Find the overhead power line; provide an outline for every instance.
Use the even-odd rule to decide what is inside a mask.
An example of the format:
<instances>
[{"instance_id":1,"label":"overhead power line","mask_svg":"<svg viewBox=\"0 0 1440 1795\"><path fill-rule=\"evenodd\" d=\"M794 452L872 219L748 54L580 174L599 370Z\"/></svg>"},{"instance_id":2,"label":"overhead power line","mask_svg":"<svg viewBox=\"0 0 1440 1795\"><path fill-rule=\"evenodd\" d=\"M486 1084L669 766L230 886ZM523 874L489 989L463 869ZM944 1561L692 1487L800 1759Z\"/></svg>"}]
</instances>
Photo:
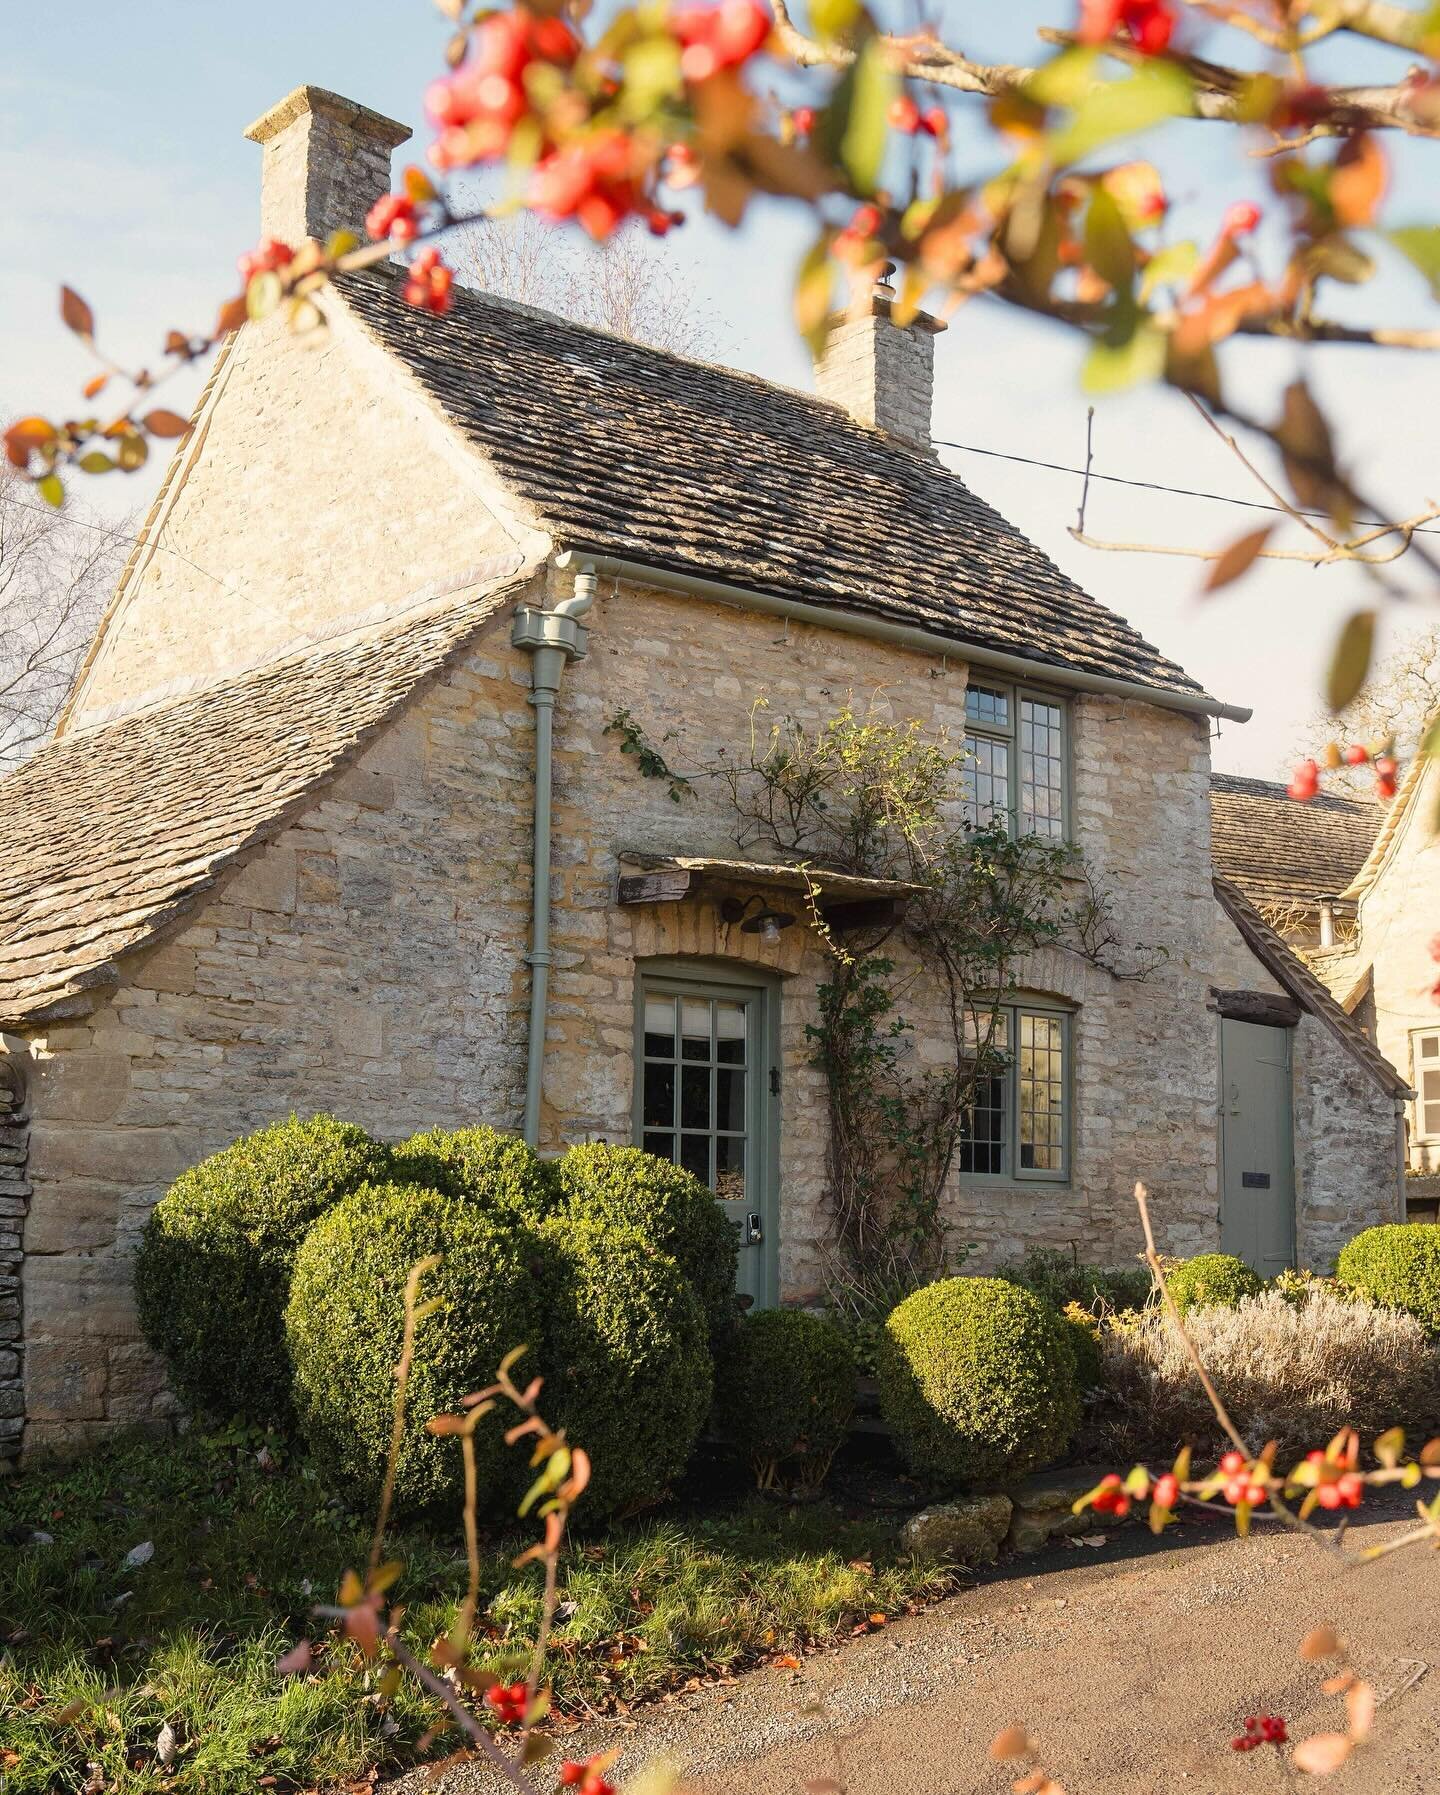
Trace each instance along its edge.
<instances>
[{"instance_id":1,"label":"overhead power line","mask_svg":"<svg viewBox=\"0 0 1440 1795\"><path fill-rule=\"evenodd\" d=\"M1285 507L1224 494L1100 472L1092 467L1088 473L1090 481L1097 481L1166 494L1227 504L1232 506L1287 516L1292 515ZM1084 468L969 444L937 439L935 445L1051 471L1069 474L1082 479L1088 477ZM1327 513L1296 507L1294 515L1325 520ZM1420 526L1413 533L1440 534L1436 526ZM1390 521L1376 518L1360 521L1376 525Z\"/></svg>"}]
</instances>

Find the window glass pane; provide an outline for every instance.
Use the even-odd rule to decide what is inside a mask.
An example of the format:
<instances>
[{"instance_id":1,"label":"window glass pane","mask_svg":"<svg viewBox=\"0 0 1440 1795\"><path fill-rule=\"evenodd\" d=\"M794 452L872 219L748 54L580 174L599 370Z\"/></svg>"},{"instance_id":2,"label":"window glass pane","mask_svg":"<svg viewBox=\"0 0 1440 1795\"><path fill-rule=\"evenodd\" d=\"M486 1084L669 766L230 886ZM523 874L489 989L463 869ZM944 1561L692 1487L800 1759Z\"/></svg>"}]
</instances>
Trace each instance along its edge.
<instances>
[{"instance_id":1,"label":"window glass pane","mask_svg":"<svg viewBox=\"0 0 1440 1795\"><path fill-rule=\"evenodd\" d=\"M703 1134L686 1134L681 1136L680 1164L707 1185L711 1185L710 1152L710 1137Z\"/></svg>"},{"instance_id":2,"label":"window glass pane","mask_svg":"<svg viewBox=\"0 0 1440 1795\"><path fill-rule=\"evenodd\" d=\"M707 1129L711 1127L711 1068L685 1065L681 1070L680 1125L688 1129Z\"/></svg>"},{"instance_id":3,"label":"window glass pane","mask_svg":"<svg viewBox=\"0 0 1440 1795\"><path fill-rule=\"evenodd\" d=\"M989 826L994 822L1005 823L1008 819L1009 801L1010 744L982 737L966 736L968 756L962 771L962 794L965 818L975 827Z\"/></svg>"},{"instance_id":4,"label":"window glass pane","mask_svg":"<svg viewBox=\"0 0 1440 1795\"><path fill-rule=\"evenodd\" d=\"M716 1100L715 1125L717 1129L743 1132L745 1127L745 1086L746 1074L743 1069L722 1068L716 1071Z\"/></svg>"},{"instance_id":5,"label":"window glass pane","mask_svg":"<svg viewBox=\"0 0 1440 1795\"><path fill-rule=\"evenodd\" d=\"M1419 1082L1421 1098L1427 1102L1440 1101L1440 1069L1426 1068L1421 1071Z\"/></svg>"},{"instance_id":6,"label":"window glass pane","mask_svg":"<svg viewBox=\"0 0 1440 1795\"><path fill-rule=\"evenodd\" d=\"M1063 797L1064 778L1063 715L1060 706L1023 696L1020 702L1019 733L1020 762L1019 799L1021 833L1059 838L1064 836Z\"/></svg>"},{"instance_id":7,"label":"window glass pane","mask_svg":"<svg viewBox=\"0 0 1440 1795\"><path fill-rule=\"evenodd\" d=\"M668 1133L645 1132L643 1139L645 1151L659 1157L674 1161L675 1157L674 1136Z\"/></svg>"},{"instance_id":8,"label":"window glass pane","mask_svg":"<svg viewBox=\"0 0 1440 1795\"><path fill-rule=\"evenodd\" d=\"M745 1143L743 1138L720 1136L715 1141L716 1156L715 1195L724 1201L739 1201L746 1195L745 1172Z\"/></svg>"},{"instance_id":9,"label":"window glass pane","mask_svg":"<svg viewBox=\"0 0 1440 1795\"><path fill-rule=\"evenodd\" d=\"M1421 1104L1421 1132L1427 1138L1440 1138L1440 1104L1434 1103Z\"/></svg>"},{"instance_id":10,"label":"window glass pane","mask_svg":"<svg viewBox=\"0 0 1440 1795\"><path fill-rule=\"evenodd\" d=\"M669 1128L674 1126L675 1068L672 1064L647 1063L643 1069L642 1108L642 1121L646 1128L658 1127Z\"/></svg>"},{"instance_id":11,"label":"window glass pane","mask_svg":"<svg viewBox=\"0 0 1440 1795\"><path fill-rule=\"evenodd\" d=\"M1420 1036L1419 1047L1420 1058L1427 1059L1440 1058L1440 1035L1433 1035Z\"/></svg>"},{"instance_id":12,"label":"window glass pane","mask_svg":"<svg viewBox=\"0 0 1440 1795\"><path fill-rule=\"evenodd\" d=\"M1006 1136L1005 1097L1008 1080L1004 1074L976 1080L973 1108L962 1120L957 1156L961 1173L1000 1174L1006 1170L1004 1145Z\"/></svg>"},{"instance_id":13,"label":"window glass pane","mask_svg":"<svg viewBox=\"0 0 1440 1795\"><path fill-rule=\"evenodd\" d=\"M721 1063L743 1064L746 1056L747 1016L745 1004L728 1001L717 1001L715 1005L716 1039L716 1057Z\"/></svg>"},{"instance_id":14,"label":"window glass pane","mask_svg":"<svg viewBox=\"0 0 1440 1795\"><path fill-rule=\"evenodd\" d=\"M681 1054L684 1059L709 1061L711 1057L711 1036L710 1032L711 1006L707 1001L686 999L681 1002Z\"/></svg>"},{"instance_id":15,"label":"window glass pane","mask_svg":"<svg viewBox=\"0 0 1440 1795\"><path fill-rule=\"evenodd\" d=\"M675 999L670 997L647 997L644 1006L644 1052L646 1056L673 1058L675 1053Z\"/></svg>"},{"instance_id":16,"label":"window glass pane","mask_svg":"<svg viewBox=\"0 0 1440 1795\"><path fill-rule=\"evenodd\" d=\"M1008 729L1010 720L1008 695L1002 691L970 684L966 691L965 706L967 719L972 722L997 729Z\"/></svg>"},{"instance_id":17,"label":"window glass pane","mask_svg":"<svg viewBox=\"0 0 1440 1795\"><path fill-rule=\"evenodd\" d=\"M1017 1085L1020 1169L1057 1172L1063 1171L1063 1112L1064 1098L1063 1023L1058 1017L1021 1013L1018 1018L1019 1050Z\"/></svg>"}]
</instances>

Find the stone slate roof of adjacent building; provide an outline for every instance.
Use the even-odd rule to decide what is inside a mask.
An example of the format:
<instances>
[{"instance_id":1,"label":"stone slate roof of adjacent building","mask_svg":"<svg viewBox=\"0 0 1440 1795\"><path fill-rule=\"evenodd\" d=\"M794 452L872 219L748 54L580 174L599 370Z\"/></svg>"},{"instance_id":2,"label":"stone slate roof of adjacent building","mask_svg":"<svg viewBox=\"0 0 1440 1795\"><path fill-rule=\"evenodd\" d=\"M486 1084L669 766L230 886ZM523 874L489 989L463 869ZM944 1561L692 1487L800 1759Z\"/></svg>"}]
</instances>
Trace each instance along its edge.
<instances>
[{"instance_id":1,"label":"stone slate roof of adjacent building","mask_svg":"<svg viewBox=\"0 0 1440 1795\"><path fill-rule=\"evenodd\" d=\"M81 993L118 982L117 958L145 945L190 906L242 852L279 829L414 691L527 584L528 568L419 609L360 640L351 638L293 655L202 690L52 742L0 784L8 847L0 871L0 1025L67 1013Z\"/></svg>"},{"instance_id":2,"label":"stone slate roof of adjacent building","mask_svg":"<svg viewBox=\"0 0 1440 1795\"><path fill-rule=\"evenodd\" d=\"M1212 860L1216 871L1256 902L1314 905L1320 898L1344 893L1365 863L1382 821L1382 813L1374 802L1323 795L1304 803L1289 798L1283 784L1229 774L1211 775Z\"/></svg>"},{"instance_id":3,"label":"stone slate roof of adjacent building","mask_svg":"<svg viewBox=\"0 0 1440 1795\"><path fill-rule=\"evenodd\" d=\"M1358 1024L1264 918L1236 885L1220 876L1213 878L1215 896L1250 950L1295 1002L1317 1019L1388 1094L1405 1099L1414 1095L1411 1089Z\"/></svg>"},{"instance_id":4,"label":"stone slate roof of adjacent building","mask_svg":"<svg viewBox=\"0 0 1440 1795\"><path fill-rule=\"evenodd\" d=\"M832 403L735 371L662 352L474 291L458 289L453 311L441 320L405 305L394 270L377 269L341 282L344 299L564 544L822 606L874 613L970 644L1177 692L1202 689L1128 624L1077 587L1044 554L932 457L862 427Z\"/></svg>"}]
</instances>

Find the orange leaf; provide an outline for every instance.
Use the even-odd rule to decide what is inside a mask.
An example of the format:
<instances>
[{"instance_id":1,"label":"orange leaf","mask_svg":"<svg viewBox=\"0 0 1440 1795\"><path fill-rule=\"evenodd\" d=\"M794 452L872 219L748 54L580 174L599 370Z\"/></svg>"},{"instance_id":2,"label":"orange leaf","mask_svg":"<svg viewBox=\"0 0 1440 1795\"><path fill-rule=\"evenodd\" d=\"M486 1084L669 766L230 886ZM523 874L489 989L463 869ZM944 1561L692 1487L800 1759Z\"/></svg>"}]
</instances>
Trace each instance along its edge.
<instances>
[{"instance_id":1,"label":"orange leaf","mask_svg":"<svg viewBox=\"0 0 1440 1795\"><path fill-rule=\"evenodd\" d=\"M57 433L55 426L42 417L32 416L17 421L5 431L4 440L7 457L14 467L24 468L28 463L32 450L46 446L55 440Z\"/></svg>"},{"instance_id":2,"label":"orange leaf","mask_svg":"<svg viewBox=\"0 0 1440 1795\"><path fill-rule=\"evenodd\" d=\"M1357 1680L1353 1670L1346 1669L1324 1680L1321 1687L1323 1694L1330 1695L1342 1694L1351 1688Z\"/></svg>"},{"instance_id":3,"label":"orange leaf","mask_svg":"<svg viewBox=\"0 0 1440 1795\"><path fill-rule=\"evenodd\" d=\"M94 377L86 383L82 389L83 396L87 399L92 399L98 396L104 389L110 377L108 373L103 373Z\"/></svg>"},{"instance_id":4,"label":"orange leaf","mask_svg":"<svg viewBox=\"0 0 1440 1795\"><path fill-rule=\"evenodd\" d=\"M1337 220L1342 227L1364 227L1372 223L1387 186L1388 168L1385 153L1371 135L1360 133L1348 139L1337 156L1329 185L1329 199Z\"/></svg>"},{"instance_id":5,"label":"orange leaf","mask_svg":"<svg viewBox=\"0 0 1440 1795\"><path fill-rule=\"evenodd\" d=\"M247 320L249 316L247 302L243 294L226 302L222 305L218 314L214 333L216 337L227 335L239 329Z\"/></svg>"},{"instance_id":6,"label":"orange leaf","mask_svg":"<svg viewBox=\"0 0 1440 1795\"><path fill-rule=\"evenodd\" d=\"M1263 548L1274 526L1266 526L1237 539L1226 548L1213 563L1201 588L1202 592L1213 592L1235 581L1249 569Z\"/></svg>"},{"instance_id":7,"label":"orange leaf","mask_svg":"<svg viewBox=\"0 0 1440 1795\"><path fill-rule=\"evenodd\" d=\"M1293 1760L1296 1767L1312 1775L1327 1775L1341 1767L1353 1751L1353 1742L1345 1734L1331 1732L1311 1736L1294 1747Z\"/></svg>"},{"instance_id":8,"label":"orange leaf","mask_svg":"<svg viewBox=\"0 0 1440 1795\"><path fill-rule=\"evenodd\" d=\"M882 1627L886 1625L888 1617L884 1613L878 1612L870 1614L868 1618L872 1625L878 1627Z\"/></svg>"},{"instance_id":9,"label":"orange leaf","mask_svg":"<svg viewBox=\"0 0 1440 1795\"><path fill-rule=\"evenodd\" d=\"M772 1663L775 1667L790 1670L798 1670L801 1666L801 1661L792 1654L784 1654L773 1659Z\"/></svg>"},{"instance_id":10,"label":"orange leaf","mask_svg":"<svg viewBox=\"0 0 1440 1795\"><path fill-rule=\"evenodd\" d=\"M92 338L94 333L94 317L91 308L80 296L67 286L62 286L60 307L62 320L70 330L87 339Z\"/></svg>"},{"instance_id":11,"label":"orange leaf","mask_svg":"<svg viewBox=\"0 0 1440 1795\"><path fill-rule=\"evenodd\" d=\"M1341 1641L1335 1629L1327 1624L1314 1629L1303 1638L1299 1648L1299 1655L1302 1660L1312 1661L1336 1655L1341 1651Z\"/></svg>"},{"instance_id":12,"label":"orange leaf","mask_svg":"<svg viewBox=\"0 0 1440 1795\"><path fill-rule=\"evenodd\" d=\"M178 414L166 409L155 409L145 415L142 421L147 431L153 436L160 438L171 438L185 435L190 427L189 422Z\"/></svg>"},{"instance_id":13,"label":"orange leaf","mask_svg":"<svg viewBox=\"0 0 1440 1795\"><path fill-rule=\"evenodd\" d=\"M372 1659L378 1650L379 1623L375 1608L367 1602L347 1610L344 1622L344 1631L355 1643L367 1659Z\"/></svg>"},{"instance_id":14,"label":"orange leaf","mask_svg":"<svg viewBox=\"0 0 1440 1795\"><path fill-rule=\"evenodd\" d=\"M1355 1743L1363 1742L1368 1736L1373 1723L1376 1706L1376 1691L1371 1683L1361 1680L1355 1682L1345 1695L1350 1735Z\"/></svg>"},{"instance_id":15,"label":"orange leaf","mask_svg":"<svg viewBox=\"0 0 1440 1795\"><path fill-rule=\"evenodd\" d=\"M1032 1749L1030 1738L1024 1726L1017 1724L1005 1729L993 1739L989 1748L989 1757L995 1761L1003 1761L1028 1755Z\"/></svg>"}]
</instances>

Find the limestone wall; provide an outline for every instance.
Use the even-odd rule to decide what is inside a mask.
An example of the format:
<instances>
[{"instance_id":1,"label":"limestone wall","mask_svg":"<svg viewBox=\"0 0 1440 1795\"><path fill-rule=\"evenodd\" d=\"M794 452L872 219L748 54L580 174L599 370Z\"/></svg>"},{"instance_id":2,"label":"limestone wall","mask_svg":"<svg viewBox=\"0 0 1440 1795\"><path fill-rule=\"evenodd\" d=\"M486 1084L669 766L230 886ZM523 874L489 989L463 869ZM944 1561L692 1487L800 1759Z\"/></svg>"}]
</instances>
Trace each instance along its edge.
<instances>
[{"instance_id":1,"label":"limestone wall","mask_svg":"<svg viewBox=\"0 0 1440 1795\"><path fill-rule=\"evenodd\" d=\"M123 987L90 1014L38 1032L32 1040L32 1182L24 1283L30 1447L169 1415L160 1373L136 1339L127 1263L148 1210L178 1169L243 1132L297 1110L333 1109L387 1136L478 1120L518 1127L523 1094L532 750L527 660L510 649L503 618L287 830L229 878L172 938L128 966ZM545 1146L585 1137L629 1138L635 957L677 953L748 959L784 974L781 1277L787 1299L812 1296L822 1280L824 1093L804 1036L828 959L799 926L771 948L724 925L710 903L619 909L617 849L734 853L734 811L718 780L678 805L603 733L617 705L628 705L676 766L711 761L721 745L744 751L754 699L817 724L850 696L957 731L962 727L964 666L690 600L606 590L593 615L589 658L570 669L558 709L554 880L555 949L544 1118ZM1210 975L1207 759L1202 727L1148 707L1086 697L1074 705L1075 807L1081 842L1114 896L1121 971L1131 944L1164 943L1171 956L1151 978L1127 982L1058 950L1038 956L1024 983L1075 1002L1075 1172L1069 1186L955 1186L948 1202L957 1240L979 1244L981 1264L1042 1240L1110 1260L1135 1251L1131 1184L1140 1176L1153 1186L1166 1246L1185 1253L1213 1243L1216 1197L1214 1020L1204 1006ZM919 1056L939 1057L944 1045L918 982L901 992Z\"/></svg>"}]
</instances>

